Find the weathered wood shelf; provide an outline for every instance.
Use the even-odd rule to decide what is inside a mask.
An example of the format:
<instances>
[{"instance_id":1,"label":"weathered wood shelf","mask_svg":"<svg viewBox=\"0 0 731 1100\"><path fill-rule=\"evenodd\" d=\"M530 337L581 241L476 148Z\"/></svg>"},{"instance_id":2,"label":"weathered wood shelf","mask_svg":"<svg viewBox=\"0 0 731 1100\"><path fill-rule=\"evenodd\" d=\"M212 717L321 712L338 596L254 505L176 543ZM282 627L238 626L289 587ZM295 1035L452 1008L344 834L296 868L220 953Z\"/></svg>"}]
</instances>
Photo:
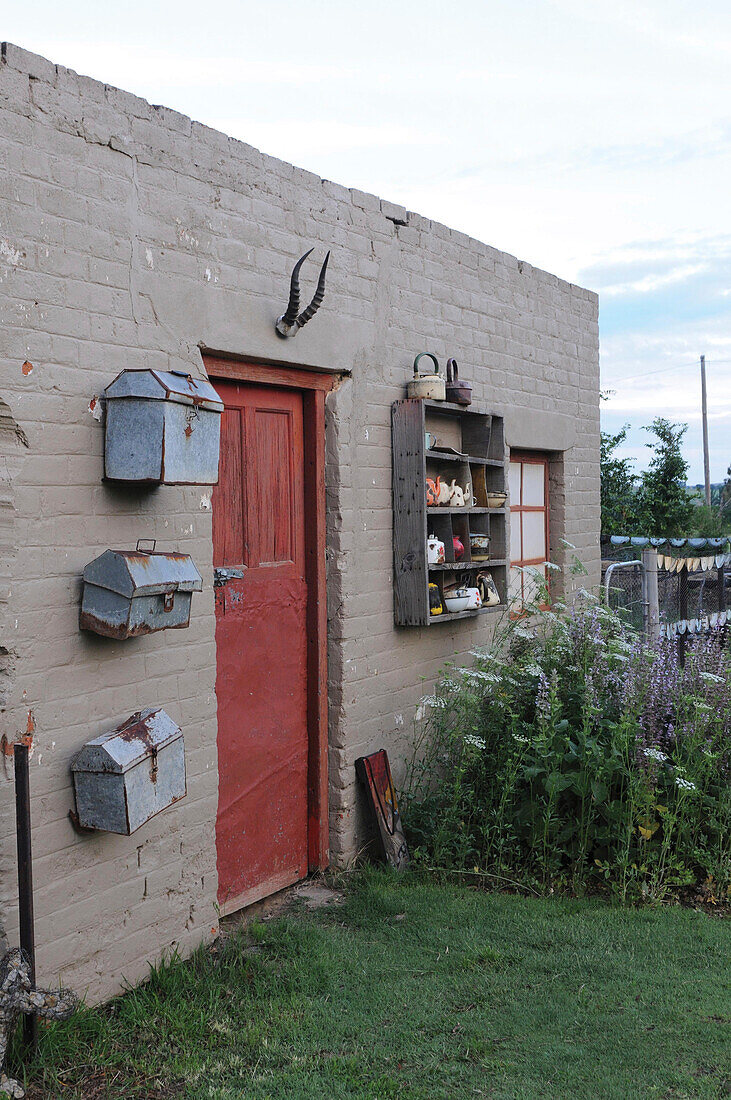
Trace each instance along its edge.
<instances>
[{"instance_id":1,"label":"weathered wood shelf","mask_svg":"<svg viewBox=\"0 0 731 1100\"><path fill-rule=\"evenodd\" d=\"M481 410L449 403L408 399L394 403L392 410L394 538L394 614L396 625L423 626L466 618L504 609L507 599L507 507L487 508L487 492L506 491L506 470L503 419ZM481 571L491 572L501 598L499 606L431 616L429 606L429 583L436 584L443 601L445 587L459 581L460 575L474 576ZM463 486L469 481L471 497L477 499L474 505L458 508L426 505L426 478L437 478ZM489 535L492 558L487 561L471 561L470 535ZM427 559L427 540L432 534L445 544L446 562L430 566ZM460 454L452 454L426 447L426 431ZM464 559L455 562L453 540L458 535L465 549Z\"/></svg>"},{"instance_id":2,"label":"weathered wood shelf","mask_svg":"<svg viewBox=\"0 0 731 1100\"><path fill-rule=\"evenodd\" d=\"M428 571L440 571L461 572L471 570L488 570L494 567L503 567L507 565L506 559L491 559L486 561L454 562L448 562L436 564L428 564Z\"/></svg>"},{"instance_id":3,"label":"weathered wood shelf","mask_svg":"<svg viewBox=\"0 0 731 1100\"><path fill-rule=\"evenodd\" d=\"M503 463L497 460L476 457L468 455L457 455L430 449L425 452L427 459L439 462L452 462L464 464L467 463L475 465L502 467Z\"/></svg>"},{"instance_id":4,"label":"weathered wood shelf","mask_svg":"<svg viewBox=\"0 0 731 1100\"><path fill-rule=\"evenodd\" d=\"M503 611L506 605L502 604L454 613L445 612L437 616L431 616L432 622L443 621L449 621L467 618L473 618L477 616Z\"/></svg>"},{"instance_id":5,"label":"weathered wood shelf","mask_svg":"<svg viewBox=\"0 0 731 1100\"><path fill-rule=\"evenodd\" d=\"M427 506L427 515L450 515L485 514L506 514L507 508L503 508L473 507L451 508L444 506Z\"/></svg>"}]
</instances>

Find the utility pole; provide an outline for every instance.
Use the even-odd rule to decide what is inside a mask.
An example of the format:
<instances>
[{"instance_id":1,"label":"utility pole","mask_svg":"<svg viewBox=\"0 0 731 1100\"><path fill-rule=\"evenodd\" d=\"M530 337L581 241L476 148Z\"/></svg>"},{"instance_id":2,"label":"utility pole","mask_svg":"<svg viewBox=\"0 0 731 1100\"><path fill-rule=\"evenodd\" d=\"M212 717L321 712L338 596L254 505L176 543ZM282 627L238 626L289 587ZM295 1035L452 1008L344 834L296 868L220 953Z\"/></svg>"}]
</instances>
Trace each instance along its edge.
<instances>
[{"instance_id":1,"label":"utility pole","mask_svg":"<svg viewBox=\"0 0 731 1100\"><path fill-rule=\"evenodd\" d=\"M707 405L705 355L700 355L700 362L701 373L702 407L703 442L704 462L705 492L705 500L706 504L710 509L711 501L710 468L708 434Z\"/></svg>"}]
</instances>

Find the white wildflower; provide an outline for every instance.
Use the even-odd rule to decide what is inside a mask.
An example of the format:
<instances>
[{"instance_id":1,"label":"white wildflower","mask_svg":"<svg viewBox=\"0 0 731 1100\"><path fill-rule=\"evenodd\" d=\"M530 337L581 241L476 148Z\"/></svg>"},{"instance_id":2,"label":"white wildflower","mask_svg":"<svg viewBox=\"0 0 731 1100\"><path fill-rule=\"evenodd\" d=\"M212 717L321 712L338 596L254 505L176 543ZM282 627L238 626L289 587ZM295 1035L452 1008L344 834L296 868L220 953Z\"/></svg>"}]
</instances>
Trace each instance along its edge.
<instances>
[{"instance_id":1,"label":"white wildflower","mask_svg":"<svg viewBox=\"0 0 731 1100\"><path fill-rule=\"evenodd\" d=\"M562 570L560 565L547 561L543 563L546 569L550 571L557 572L561 572Z\"/></svg>"},{"instance_id":2,"label":"white wildflower","mask_svg":"<svg viewBox=\"0 0 731 1100\"><path fill-rule=\"evenodd\" d=\"M679 776L676 776L675 783L678 788L683 791L694 791L697 789L695 784L690 781L683 778Z\"/></svg>"},{"instance_id":3,"label":"white wildflower","mask_svg":"<svg viewBox=\"0 0 731 1100\"><path fill-rule=\"evenodd\" d=\"M493 673L480 670L463 668L459 670L461 675L468 680L474 681L476 680L490 682L496 682L499 678Z\"/></svg>"},{"instance_id":4,"label":"white wildflower","mask_svg":"<svg viewBox=\"0 0 731 1100\"><path fill-rule=\"evenodd\" d=\"M564 548L572 550L576 550L576 546L565 538L560 538L559 541Z\"/></svg>"},{"instance_id":5,"label":"white wildflower","mask_svg":"<svg viewBox=\"0 0 731 1100\"><path fill-rule=\"evenodd\" d=\"M719 683L723 684L725 681L723 677L714 674L706 671L700 673L700 678L709 683Z\"/></svg>"},{"instance_id":6,"label":"white wildflower","mask_svg":"<svg viewBox=\"0 0 731 1100\"><path fill-rule=\"evenodd\" d=\"M521 744L530 744L530 739L524 736L516 734L512 734L515 741Z\"/></svg>"},{"instance_id":7,"label":"white wildflower","mask_svg":"<svg viewBox=\"0 0 731 1100\"><path fill-rule=\"evenodd\" d=\"M661 763L665 762L669 758L662 751L652 748L648 748L644 750L644 756L648 759Z\"/></svg>"},{"instance_id":8,"label":"white wildflower","mask_svg":"<svg viewBox=\"0 0 731 1100\"><path fill-rule=\"evenodd\" d=\"M467 744L481 750L485 750L486 744L485 739L472 735L465 735L463 739L465 744Z\"/></svg>"},{"instance_id":9,"label":"white wildflower","mask_svg":"<svg viewBox=\"0 0 731 1100\"><path fill-rule=\"evenodd\" d=\"M543 671L539 665L535 663L532 663L525 665L523 671L528 675L535 677L539 677Z\"/></svg>"},{"instance_id":10,"label":"white wildflower","mask_svg":"<svg viewBox=\"0 0 731 1100\"><path fill-rule=\"evenodd\" d=\"M514 629L514 633L519 637L524 639L535 640L535 632L528 628L521 626L516 626Z\"/></svg>"},{"instance_id":11,"label":"white wildflower","mask_svg":"<svg viewBox=\"0 0 731 1100\"><path fill-rule=\"evenodd\" d=\"M442 709L446 707L447 703L445 699L435 696L424 696L420 702L420 707L427 707L439 709Z\"/></svg>"},{"instance_id":12,"label":"white wildflower","mask_svg":"<svg viewBox=\"0 0 731 1100\"><path fill-rule=\"evenodd\" d=\"M587 601L595 603L599 603L598 597L594 594L590 592L584 587L580 587L577 591L576 595L581 598Z\"/></svg>"}]
</instances>

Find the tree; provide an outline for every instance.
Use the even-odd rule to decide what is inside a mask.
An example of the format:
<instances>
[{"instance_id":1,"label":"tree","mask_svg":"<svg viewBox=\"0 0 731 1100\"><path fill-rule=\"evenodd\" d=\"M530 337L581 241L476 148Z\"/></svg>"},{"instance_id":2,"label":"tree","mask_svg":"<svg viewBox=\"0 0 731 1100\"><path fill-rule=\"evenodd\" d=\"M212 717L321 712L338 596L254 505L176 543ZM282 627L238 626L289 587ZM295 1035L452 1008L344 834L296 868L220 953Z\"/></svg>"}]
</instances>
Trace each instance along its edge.
<instances>
[{"instance_id":1,"label":"tree","mask_svg":"<svg viewBox=\"0 0 731 1100\"><path fill-rule=\"evenodd\" d=\"M639 493L640 501L640 516L645 529L640 533L665 537L685 537L692 526L694 507L685 487L689 465L682 456L681 444L688 425L674 424L662 417L657 417L645 429L657 438L646 445L654 452L648 469L642 473Z\"/></svg>"},{"instance_id":2,"label":"tree","mask_svg":"<svg viewBox=\"0 0 731 1100\"><path fill-rule=\"evenodd\" d=\"M639 500L637 490L638 478L632 469L633 460L629 458L621 459L615 456L615 451L625 441L630 425L626 425L616 434L601 432L600 468L601 474L601 530L603 535L624 535L630 533L640 533L637 529L640 525L639 508Z\"/></svg>"},{"instance_id":3,"label":"tree","mask_svg":"<svg viewBox=\"0 0 731 1100\"><path fill-rule=\"evenodd\" d=\"M727 476L720 490L720 509L722 513L724 513L731 510L731 464L727 470Z\"/></svg>"}]
</instances>

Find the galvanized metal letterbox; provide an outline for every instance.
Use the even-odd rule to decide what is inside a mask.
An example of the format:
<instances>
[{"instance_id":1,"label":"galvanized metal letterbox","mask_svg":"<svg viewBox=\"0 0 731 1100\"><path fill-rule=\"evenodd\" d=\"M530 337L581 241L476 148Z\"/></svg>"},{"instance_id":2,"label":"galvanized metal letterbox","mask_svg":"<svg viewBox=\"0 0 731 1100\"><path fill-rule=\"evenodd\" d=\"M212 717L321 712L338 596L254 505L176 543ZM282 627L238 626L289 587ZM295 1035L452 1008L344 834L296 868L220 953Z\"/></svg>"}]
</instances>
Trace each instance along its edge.
<instances>
[{"instance_id":1,"label":"galvanized metal letterbox","mask_svg":"<svg viewBox=\"0 0 731 1100\"><path fill-rule=\"evenodd\" d=\"M220 421L223 403L211 383L181 371L136 370L126 369L105 389L105 478L116 481L176 484L215 484L218 480Z\"/></svg>"},{"instance_id":2,"label":"galvanized metal letterbox","mask_svg":"<svg viewBox=\"0 0 731 1100\"><path fill-rule=\"evenodd\" d=\"M121 726L87 743L74 758L71 764L75 791L78 826L87 829L102 830L129 835L156 814L185 796L186 786L183 732L162 708L147 708L132 715Z\"/></svg>"},{"instance_id":3,"label":"galvanized metal letterbox","mask_svg":"<svg viewBox=\"0 0 731 1100\"><path fill-rule=\"evenodd\" d=\"M83 590L79 624L81 629L121 640L170 628L184 628L189 626L193 591L202 591L202 579L191 557L182 553L155 552L154 547L150 550L140 549L140 542L134 551L108 550L86 565L83 575Z\"/></svg>"}]
</instances>

